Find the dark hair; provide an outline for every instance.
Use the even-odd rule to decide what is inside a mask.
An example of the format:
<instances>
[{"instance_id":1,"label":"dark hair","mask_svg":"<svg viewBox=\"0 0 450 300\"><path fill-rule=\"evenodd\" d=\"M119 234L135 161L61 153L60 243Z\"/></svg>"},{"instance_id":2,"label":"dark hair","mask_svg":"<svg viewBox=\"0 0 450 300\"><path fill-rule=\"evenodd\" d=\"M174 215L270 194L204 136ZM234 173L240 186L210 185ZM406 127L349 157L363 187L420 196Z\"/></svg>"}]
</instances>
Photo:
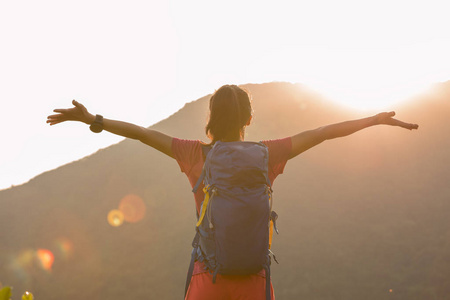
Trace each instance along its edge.
<instances>
[{"instance_id":1,"label":"dark hair","mask_svg":"<svg viewBox=\"0 0 450 300\"><path fill-rule=\"evenodd\" d=\"M252 114L252 110L249 93L243 89L235 85L225 85L221 87L211 96L209 106L210 113L208 122L205 129L207 135L211 140L211 144L213 144L217 141L232 141L239 137L243 138L244 128Z\"/></svg>"}]
</instances>

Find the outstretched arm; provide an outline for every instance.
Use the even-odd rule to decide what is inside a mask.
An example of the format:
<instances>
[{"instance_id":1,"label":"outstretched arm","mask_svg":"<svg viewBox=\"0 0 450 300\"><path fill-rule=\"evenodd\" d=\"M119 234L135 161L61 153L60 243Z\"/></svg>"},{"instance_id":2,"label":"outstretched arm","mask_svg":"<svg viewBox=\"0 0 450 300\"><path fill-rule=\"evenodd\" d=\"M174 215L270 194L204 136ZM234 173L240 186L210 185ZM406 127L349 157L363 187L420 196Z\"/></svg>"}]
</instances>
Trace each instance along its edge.
<instances>
[{"instance_id":1,"label":"outstretched arm","mask_svg":"<svg viewBox=\"0 0 450 300\"><path fill-rule=\"evenodd\" d=\"M157 131L149 129L129 123L115 120L105 119L104 117L103 122L103 129L117 135L123 136L129 138L138 140L156 149L173 158L174 157L171 149L172 137L169 136ZM57 109L53 110L58 114L51 115L47 117L47 122L51 125L59 124L59 123L67 121L79 121L87 124L91 124L95 121L95 116L89 112L82 104L74 100L72 102L74 107L67 109Z\"/></svg>"},{"instance_id":2,"label":"outstretched arm","mask_svg":"<svg viewBox=\"0 0 450 300\"><path fill-rule=\"evenodd\" d=\"M395 112L384 112L371 117L361 119L342 122L325 126L312 130L305 131L291 137L292 141L292 148L290 158L292 158L305 151L317 145L326 140L347 136L365 128L376 125L383 125L398 126L410 130L419 128L417 124L406 123L393 118L395 116Z\"/></svg>"}]
</instances>

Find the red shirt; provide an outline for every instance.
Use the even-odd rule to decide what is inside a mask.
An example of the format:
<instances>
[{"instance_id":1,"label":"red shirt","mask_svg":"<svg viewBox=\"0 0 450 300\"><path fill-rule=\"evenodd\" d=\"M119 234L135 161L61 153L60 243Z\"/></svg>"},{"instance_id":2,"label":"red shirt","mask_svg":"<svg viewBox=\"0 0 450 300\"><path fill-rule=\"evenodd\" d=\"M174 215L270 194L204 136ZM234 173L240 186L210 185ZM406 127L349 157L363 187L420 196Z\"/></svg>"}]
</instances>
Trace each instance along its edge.
<instances>
[{"instance_id":1,"label":"red shirt","mask_svg":"<svg viewBox=\"0 0 450 300\"><path fill-rule=\"evenodd\" d=\"M237 277L233 276L222 276L218 275L217 280L216 284L212 285L212 280L203 278L211 275L205 269L203 264L196 262L192 279L187 298L200 299L200 295L205 299L214 295L214 299L219 299L218 296L223 297L220 299L229 299L224 295L225 291L245 291L252 295L249 299L253 299L264 287L265 280L264 271L254 275ZM179 165L182 172L185 173L192 187L194 187L202 171L204 160L202 148L202 142L198 140L186 140L173 138L172 145L172 151L176 160ZM290 137L282 139L262 141L268 148L269 154L269 179L272 184L278 175L283 173L284 168L291 152L292 145ZM197 211L200 212L201 203L204 199L204 195L202 185L194 195ZM195 275L203 275L203 277L195 278ZM211 292L210 296L205 292L207 291ZM241 299L247 299L244 294ZM222 282L219 286L217 282ZM211 286L208 285L211 281ZM234 293L232 297L236 296Z\"/></svg>"},{"instance_id":2,"label":"red shirt","mask_svg":"<svg viewBox=\"0 0 450 300\"><path fill-rule=\"evenodd\" d=\"M204 160L202 148L202 142L198 140L188 140L173 138L172 145L172 151L176 160L180 167L181 172L185 173L189 180L192 187L194 187L202 171ZM269 153L269 179L272 184L277 176L283 173L284 168L290 154L292 146L290 137L287 138L274 140L261 141L268 147ZM200 210L201 204L204 198L204 194L201 186L194 196L198 213Z\"/></svg>"}]
</instances>

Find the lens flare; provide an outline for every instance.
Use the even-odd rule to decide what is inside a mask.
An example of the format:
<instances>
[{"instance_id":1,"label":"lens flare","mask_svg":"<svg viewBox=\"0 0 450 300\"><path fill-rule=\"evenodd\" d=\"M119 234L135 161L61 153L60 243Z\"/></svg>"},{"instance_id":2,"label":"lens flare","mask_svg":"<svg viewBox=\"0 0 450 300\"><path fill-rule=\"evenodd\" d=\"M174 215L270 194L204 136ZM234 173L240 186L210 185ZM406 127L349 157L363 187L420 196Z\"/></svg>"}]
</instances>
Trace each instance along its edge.
<instances>
[{"instance_id":1,"label":"lens flare","mask_svg":"<svg viewBox=\"0 0 450 300\"><path fill-rule=\"evenodd\" d=\"M123 213L125 221L132 223L140 222L145 216L146 212L146 206L142 198L137 195L133 194L128 194L121 200L119 206L119 210Z\"/></svg>"},{"instance_id":2,"label":"lens flare","mask_svg":"<svg viewBox=\"0 0 450 300\"><path fill-rule=\"evenodd\" d=\"M120 210L114 209L109 212L107 218L109 224L114 227L117 227L123 224L124 219L124 215Z\"/></svg>"},{"instance_id":3,"label":"lens flare","mask_svg":"<svg viewBox=\"0 0 450 300\"><path fill-rule=\"evenodd\" d=\"M71 257L73 253L73 243L68 239L63 237L56 239L55 243L59 251L64 259L67 259Z\"/></svg>"},{"instance_id":4,"label":"lens flare","mask_svg":"<svg viewBox=\"0 0 450 300\"><path fill-rule=\"evenodd\" d=\"M17 263L21 266L30 266L32 263L35 256L35 254L33 250L29 249L28 250L24 250L24 251L20 253L16 260Z\"/></svg>"},{"instance_id":5,"label":"lens flare","mask_svg":"<svg viewBox=\"0 0 450 300\"><path fill-rule=\"evenodd\" d=\"M45 249L38 249L37 252L37 257L40 264L43 269L47 271L51 271L51 267L52 267L54 261L54 257L53 253L49 250Z\"/></svg>"},{"instance_id":6,"label":"lens flare","mask_svg":"<svg viewBox=\"0 0 450 300\"><path fill-rule=\"evenodd\" d=\"M21 251L18 255L11 259L9 266L10 268L19 279L23 281L27 282L29 278L28 271L33 267L35 260L35 251L34 251L30 249L26 249L26 250Z\"/></svg>"}]
</instances>

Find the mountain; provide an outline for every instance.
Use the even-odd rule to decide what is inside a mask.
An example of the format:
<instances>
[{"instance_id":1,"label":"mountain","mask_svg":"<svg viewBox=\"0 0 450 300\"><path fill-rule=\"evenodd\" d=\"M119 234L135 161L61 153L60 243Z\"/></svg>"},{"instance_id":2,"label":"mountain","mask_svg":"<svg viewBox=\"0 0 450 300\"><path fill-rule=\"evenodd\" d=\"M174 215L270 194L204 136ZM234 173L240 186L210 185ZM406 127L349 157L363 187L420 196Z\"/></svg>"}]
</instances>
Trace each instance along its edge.
<instances>
[{"instance_id":1,"label":"mountain","mask_svg":"<svg viewBox=\"0 0 450 300\"><path fill-rule=\"evenodd\" d=\"M447 153L450 145L450 82L445 82L395 108L399 119L420 124L419 131L412 131L384 126L372 127L344 138L327 141L288 162L285 171L274 183L274 208L279 215L280 234L274 237L273 249L280 263L272 266L274 288L277 299L441 299L450 294L450 228L448 220L450 187L450 159ZM136 141L127 139L89 156L38 176L26 183L0 192L0 284L13 286L17 295L29 289L37 299L182 299L194 230L195 217L193 197L187 180L175 161ZM368 115L338 106L300 84L274 83L244 85L252 94L255 114L252 125L246 131L246 140L280 138L331 123L362 117ZM210 94L186 105L170 117L150 127L180 138L206 140L204 131ZM120 207L127 212L128 221L119 226L111 226L107 220L109 212ZM145 210L142 220L135 222L138 214ZM140 209L135 206L142 202L146 205ZM118 216L112 223L121 221Z\"/></svg>"}]
</instances>

